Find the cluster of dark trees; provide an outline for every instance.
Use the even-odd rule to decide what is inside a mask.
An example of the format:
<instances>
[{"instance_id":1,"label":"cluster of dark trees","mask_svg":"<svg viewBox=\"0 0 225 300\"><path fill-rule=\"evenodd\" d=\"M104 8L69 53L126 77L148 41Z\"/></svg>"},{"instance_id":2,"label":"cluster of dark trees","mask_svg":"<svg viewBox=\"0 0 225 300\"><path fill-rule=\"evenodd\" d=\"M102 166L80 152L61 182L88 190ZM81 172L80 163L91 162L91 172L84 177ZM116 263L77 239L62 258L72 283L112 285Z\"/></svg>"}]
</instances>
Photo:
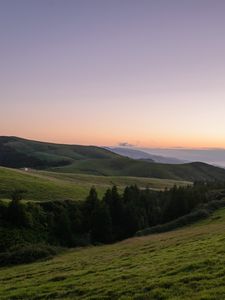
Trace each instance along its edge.
<instances>
[{"instance_id":1,"label":"cluster of dark trees","mask_svg":"<svg viewBox=\"0 0 225 300\"><path fill-rule=\"evenodd\" d=\"M23 192L17 190L12 193L12 199L10 203L0 202L0 252L4 251L18 243L43 243L53 245L71 247L90 244L110 243L124 239L133 236L137 231L160 224L163 224L187 214L200 205L215 199L224 197L223 188L225 188L225 184L221 183L202 183L198 182L192 186L180 187L175 186L171 189L163 191L155 191L147 189L140 189L136 186L130 186L125 188L123 193L119 193L116 186L107 190L103 198L99 199L95 188L91 188L89 195L85 201L54 201L35 203L21 201Z\"/></svg>"},{"instance_id":2,"label":"cluster of dark trees","mask_svg":"<svg viewBox=\"0 0 225 300\"><path fill-rule=\"evenodd\" d=\"M107 190L102 200L99 200L96 191L92 188L83 208L84 220L89 220L86 224L86 231L91 233L91 242L110 243L133 236L139 230L157 225L166 223L185 215L189 213L198 206L211 200L215 197L214 188L218 189L218 185L203 183L200 182L188 187L179 187L175 186L171 189L163 191L155 191L147 189L141 190L136 185L127 187L121 196L115 186ZM221 188L225 186L220 184Z\"/></svg>"}]
</instances>

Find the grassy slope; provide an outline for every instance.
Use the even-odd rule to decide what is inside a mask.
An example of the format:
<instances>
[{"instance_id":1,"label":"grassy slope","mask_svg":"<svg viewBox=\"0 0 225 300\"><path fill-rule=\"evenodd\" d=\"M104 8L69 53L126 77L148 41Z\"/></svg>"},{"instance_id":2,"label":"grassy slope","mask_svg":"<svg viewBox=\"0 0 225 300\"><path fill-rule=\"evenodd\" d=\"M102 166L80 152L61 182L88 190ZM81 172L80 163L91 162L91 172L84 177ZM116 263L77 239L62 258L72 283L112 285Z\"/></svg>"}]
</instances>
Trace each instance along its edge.
<instances>
[{"instance_id":1,"label":"grassy slope","mask_svg":"<svg viewBox=\"0 0 225 300\"><path fill-rule=\"evenodd\" d=\"M0 269L0 299L102 299L174 299L200 299L225 299L225 209L218 211L208 219L186 228L166 233L131 239L112 245L73 250L67 252L49 261L14 267Z\"/></svg>"},{"instance_id":2,"label":"grassy slope","mask_svg":"<svg viewBox=\"0 0 225 300\"><path fill-rule=\"evenodd\" d=\"M120 156L105 149L98 147L90 146L68 145L57 144L37 142L13 137L0 137L0 165L10 167L27 167L40 168L58 172L80 173L96 175L119 176L128 176L141 177L156 178L193 181L196 180L212 180L216 179L225 180L225 170L202 163L194 163L178 165L168 164L152 163L148 161L139 160L135 160Z\"/></svg>"},{"instance_id":3,"label":"grassy slope","mask_svg":"<svg viewBox=\"0 0 225 300\"><path fill-rule=\"evenodd\" d=\"M130 176L141 177L158 178L164 179L185 180L190 181L211 180L216 179L225 181L225 170L199 162L178 165L168 164L152 163L144 161L133 160L128 158L118 158L116 159L106 159L98 160L100 159L85 160L77 161L70 165L62 167L50 168L50 170L60 172L80 173L87 174L122 176Z\"/></svg>"},{"instance_id":4,"label":"grassy slope","mask_svg":"<svg viewBox=\"0 0 225 300\"><path fill-rule=\"evenodd\" d=\"M191 184L188 182L183 182L171 180L167 180L146 178L124 177L108 177L88 175L70 174L47 172L42 171L38 172L37 171L29 172L0 167L0 196L2 191L7 191L15 189L13 188L25 189L28 191L25 195L25 199L42 201L43 200L55 200L72 199L83 200L88 194L91 186L95 186L100 196L102 196L106 189L114 184L115 184L121 189L128 185L135 184L141 187L145 187L147 186L151 188L160 189L173 186L174 184L181 185ZM4 193L2 197L5 198Z\"/></svg>"},{"instance_id":5,"label":"grassy slope","mask_svg":"<svg viewBox=\"0 0 225 300\"><path fill-rule=\"evenodd\" d=\"M46 169L55 166L60 166L70 164L81 161L88 160L107 160L120 158L120 156L105 149L99 147L93 146L70 145L41 142L29 140L24 139L16 137L8 137L0 136L0 165L7 167L14 167L16 168L29 167Z\"/></svg>"}]
</instances>

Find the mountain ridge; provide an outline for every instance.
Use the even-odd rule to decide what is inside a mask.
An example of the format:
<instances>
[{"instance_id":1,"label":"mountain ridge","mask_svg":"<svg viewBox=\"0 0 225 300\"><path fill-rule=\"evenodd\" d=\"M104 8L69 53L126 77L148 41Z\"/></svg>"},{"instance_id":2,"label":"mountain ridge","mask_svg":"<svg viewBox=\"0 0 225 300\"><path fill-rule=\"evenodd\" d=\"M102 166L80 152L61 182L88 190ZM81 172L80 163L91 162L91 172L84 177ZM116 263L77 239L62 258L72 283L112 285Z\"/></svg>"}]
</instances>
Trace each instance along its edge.
<instances>
[{"instance_id":1,"label":"mountain ridge","mask_svg":"<svg viewBox=\"0 0 225 300\"><path fill-rule=\"evenodd\" d=\"M175 164L179 164L188 163L188 161L181 160L176 158L172 157L157 155L146 152L142 150L136 149L132 149L124 147L105 147L105 149L108 149L120 155L126 156L130 158L136 159L140 159L151 160L154 162L163 163Z\"/></svg>"},{"instance_id":2,"label":"mountain ridge","mask_svg":"<svg viewBox=\"0 0 225 300\"><path fill-rule=\"evenodd\" d=\"M42 169L51 171L109 176L128 176L141 177L195 181L203 180L204 181L220 180L225 181L225 170L220 168L199 162L180 164L166 164L151 162L144 160L136 160L122 156L102 147L92 146L73 145L50 143L29 140L17 137L0 136L0 166L16 168L27 168Z\"/></svg>"}]
</instances>

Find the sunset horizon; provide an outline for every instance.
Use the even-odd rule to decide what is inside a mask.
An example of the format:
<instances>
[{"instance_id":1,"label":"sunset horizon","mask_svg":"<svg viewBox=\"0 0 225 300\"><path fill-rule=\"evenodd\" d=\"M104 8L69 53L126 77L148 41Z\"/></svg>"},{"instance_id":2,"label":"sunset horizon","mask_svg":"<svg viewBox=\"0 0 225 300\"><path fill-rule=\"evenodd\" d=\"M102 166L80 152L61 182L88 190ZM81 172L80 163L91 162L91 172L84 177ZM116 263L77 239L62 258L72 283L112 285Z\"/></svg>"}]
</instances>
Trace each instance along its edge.
<instances>
[{"instance_id":1,"label":"sunset horizon","mask_svg":"<svg viewBox=\"0 0 225 300\"><path fill-rule=\"evenodd\" d=\"M193 1L183 2L172 0L168 3L164 1L142 1L141 6L134 0L105 2L98 0L94 2L72 1L33 1L21 0L17 2L1 1L0 22L1 28L8 29L2 32L1 65L0 75L1 87L0 135L20 136L31 139L61 143L105 146L116 145L124 141L142 147L225 148L223 133L225 129L224 113L225 109L225 61L220 58L225 49L225 43L222 32L225 25L223 13L225 3L218 1L216 6L212 1Z\"/></svg>"},{"instance_id":2,"label":"sunset horizon","mask_svg":"<svg viewBox=\"0 0 225 300\"><path fill-rule=\"evenodd\" d=\"M165 144L159 142L153 143L142 143L139 141L134 141L133 143L128 140L116 140L112 142L106 140L106 142L102 142L92 138L84 140L84 139L71 138L65 139L65 137L61 139L56 137L54 138L50 137L34 136L31 135L23 136L19 134L6 134L2 133L0 136L7 137L15 137L34 141L50 143L58 144L77 145L93 146L104 147L120 147L135 148L160 149L189 149L203 150L212 149L218 149L225 150L225 143L220 146L209 145L208 143L205 145L200 143L195 146L192 144L187 143L179 145L171 143ZM219 145L221 144L216 144Z\"/></svg>"}]
</instances>

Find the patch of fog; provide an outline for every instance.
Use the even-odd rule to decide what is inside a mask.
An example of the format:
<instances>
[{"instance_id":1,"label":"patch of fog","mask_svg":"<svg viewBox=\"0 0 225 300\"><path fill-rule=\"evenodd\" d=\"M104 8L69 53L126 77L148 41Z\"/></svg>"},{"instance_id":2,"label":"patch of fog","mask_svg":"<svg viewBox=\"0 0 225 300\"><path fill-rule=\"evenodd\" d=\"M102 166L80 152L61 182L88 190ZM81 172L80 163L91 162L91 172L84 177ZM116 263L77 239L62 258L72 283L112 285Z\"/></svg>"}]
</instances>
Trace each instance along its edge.
<instances>
[{"instance_id":1,"label":"patch of fog","mask_svg":"<svg viewBox=\"0 0 225 300\"><path fill-rule=\"evenodd\" d=\"M142 150L146 152L156 155L158 155L167 156L182 160L191 161L189 162L199 161L218 166L225 168L225 149L216 149L212 148L206 149L198 149L176 148L170 148L166 149L160 148L143 148L139 150Z\"/></svg>"}]
</instances>

